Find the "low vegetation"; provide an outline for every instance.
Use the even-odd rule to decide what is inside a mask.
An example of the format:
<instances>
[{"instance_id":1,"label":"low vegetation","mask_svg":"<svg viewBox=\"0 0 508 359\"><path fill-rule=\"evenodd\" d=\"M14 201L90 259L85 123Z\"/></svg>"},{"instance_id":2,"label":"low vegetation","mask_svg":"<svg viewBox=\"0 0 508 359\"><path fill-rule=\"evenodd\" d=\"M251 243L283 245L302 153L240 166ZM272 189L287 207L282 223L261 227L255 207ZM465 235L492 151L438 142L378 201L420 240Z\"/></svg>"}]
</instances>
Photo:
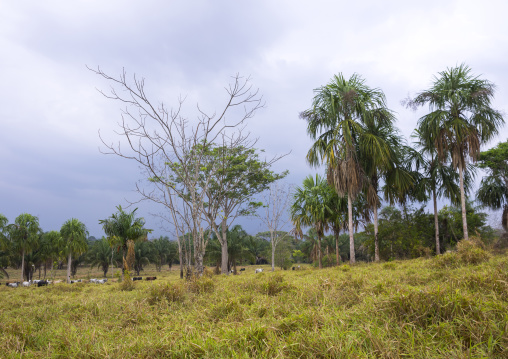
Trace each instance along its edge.
<instances>
[{"instance_id":1,"label":"low vegetation","mask_svg":"<svg viewBox=\"0 0 508 359\"><path fill-rule=\"evenodd\" d=\"M121 282L109 281L102 286L89 283L59 284L46 287L9 288L4 285L0 286L0 351L2 357L145 358L161 357L178 358L246 358L250 357L309 358L438 358L508 358L508 258L506 254L489 255L487 251L472 241L459 246L458 250L438 257L334 267L319 270L309 266L302 266L300 270L268 272L254 274L254 266L235 276L212 275L206 270L204 277L179 280L177 271L156 272L154 267L146 268L147 275L157 274L157 280L133 282L133 290L123 290Z\"/></svg>"}]
</instances>

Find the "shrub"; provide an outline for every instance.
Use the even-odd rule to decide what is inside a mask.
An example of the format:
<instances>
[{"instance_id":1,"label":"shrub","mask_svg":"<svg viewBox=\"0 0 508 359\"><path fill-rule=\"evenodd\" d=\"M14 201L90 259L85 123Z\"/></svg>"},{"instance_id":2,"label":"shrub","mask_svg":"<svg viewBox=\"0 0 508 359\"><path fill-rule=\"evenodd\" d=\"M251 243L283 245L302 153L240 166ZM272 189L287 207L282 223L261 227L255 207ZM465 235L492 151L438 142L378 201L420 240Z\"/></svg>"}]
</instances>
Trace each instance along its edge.
<instances>
[{"instance_id":1,"label":"shrub","mask_svg":"<svg viewBox=\"0 0 508 359\"><path fill-rule=\"evenodd\" d=\"M135 287L134 281L131 280L129 271L125 271L124 274L124 279L120 284L120 290L125 291L132 291Z\"/></svg>"},{"instance_id":2,"label":"shrub","mask_svg":"<svg viewBox=\"0 0 508 359\"><path fill-rule=\"evenodd\" d=\"M187 283L187 287L190 292L198 294L209 293L213 292L215 287L215 285L212 279L211 278L206 276L198 277L193 276Z\"/></svg>"},{"instance_id":3,"label":"shrub","mask_svg":"<svg viewBox=\"0 0 508 359\"><path fill-rule=\"evenodd\" d=\"M464 265L476 265L489 260L490 256L488 252L486 252L484 245L478 237L471 237L470 241L462 240L457 244L457 252L448 252L435 258L435 265L440 268L455 268Z\"/></svg>"},{"instance_id":4,"label":"shrub","mask_svg":"<svg viewBox=\"0 0 508 359\"><path fill-rule=\"evenodd\" d=\"M173 302L183 302L186 297L186 291L183 283L177 282L179 283L171 283L163 285L153 286L150 289L148 301L152 305L158 302L164 301Z\"/></svg>"},{"instance_id":5,"label":"shrub","mask_svg":"<svg viewBox=\"0 0 508 359\"><path fill-rule=\"evenodd\" d=\"M270 296L273 296L285 290L287 290L291 288L290 284L285 283L283 276L279 274L274 274L276 275L271 276L267 281L261 284L260 289L261 292Z\"/></svg>"}]
</instances>

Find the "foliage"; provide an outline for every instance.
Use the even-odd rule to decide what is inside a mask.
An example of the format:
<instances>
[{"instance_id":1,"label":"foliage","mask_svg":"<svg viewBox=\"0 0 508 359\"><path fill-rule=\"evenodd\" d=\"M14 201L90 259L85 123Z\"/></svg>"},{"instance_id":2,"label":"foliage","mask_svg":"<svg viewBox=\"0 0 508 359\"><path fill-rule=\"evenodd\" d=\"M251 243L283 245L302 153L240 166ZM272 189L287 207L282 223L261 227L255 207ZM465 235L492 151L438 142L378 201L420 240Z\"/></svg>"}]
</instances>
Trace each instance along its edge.
<instances>
[{"instance_id":1,"label":"foliage","mask_svg":"<svg viewBox=\"0 0 508 359\"><path fill-rule=\"evenodd\" d=\"M485 250L485 246L479 237L471 237L470 241L463 240L457 243L457 251L453 252L450 251L439 257L435 258L435 265L440 268L455 268L466 265L476 265L488 261L490 258L490 254Z\"/></svg>"},{"instance_id":2,"label":"foliage","mask_svg":"<svg viewBox=\"0 0 508 359\"><path fill-rule=\"evenodd\" d=\"M413 99L409 101L409 105L416 107L428 104L431 112L419 119L419 133L425 143L432 143L441 162L446 162L449 157L454 168L459 170L459 184L461 196L463 230L464 238L468 240L468 233L466 213L465 192L463 180L466 167L468 160L476 161L480 153L480 146L486 143L497 135L500 127L504 122L501 113L491 107L491 102L494 96L495 85L489 81L473 75L470 68L465 63L441 72L435 78L431 88L420 93Z\"/></svg>"},{"instance_id":3,"label":"foliage","mask_svg":"<svg viewBox=\"0 0 508 359\"><path fill-rule=\"evenodd\" d=\"M498 209L503 208L502 221L502 226L508 231L508 140L497 145L497 146L489 150L480 153L479 162L479 166L487 171L487 176L482 179L477 195L478 200L484 205L494 209Z\"/></svg>"},{"instance_id":4,"label":"foliage","mask_svg":"<svg viewBox=\"0 0 508 359\"><path fill-rule=\"evenodd\" d=\"M152 230L144 228L145 222L143 218L136 218L136 214L137 208L129 213L124 211L121 206L117 207L118 212L109 217L108 219L100 220L99 223L103 225L103 229L107 236L113 246L122 251L123 262L126 260L127 242L131 240L135 242L137 241L146 240L147 236ZM125 270L125 266L121 268Z\"/></svg>"}]
</instances>

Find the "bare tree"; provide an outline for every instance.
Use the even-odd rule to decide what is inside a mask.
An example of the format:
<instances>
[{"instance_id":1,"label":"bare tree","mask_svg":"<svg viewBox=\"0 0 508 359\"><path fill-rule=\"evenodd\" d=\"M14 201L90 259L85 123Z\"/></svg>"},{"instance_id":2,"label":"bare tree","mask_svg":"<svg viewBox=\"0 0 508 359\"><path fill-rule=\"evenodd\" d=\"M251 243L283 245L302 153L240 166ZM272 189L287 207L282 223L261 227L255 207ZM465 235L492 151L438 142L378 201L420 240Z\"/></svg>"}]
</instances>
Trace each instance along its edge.
<instances>
[{"instance_id":1,"label":"bare tree","mask_svg":"<svg viewBox=\"0 0 508 359\"><path fill-rule=\"evenodd\" d=\"M275 263L275 253L277 245L290 233L286 232L282 231L290 221L290 217L287 213L292 195L290 187L284 184L280 184L277 182L272 183L264 197L264 216L260 216L261 219L268 228L270 233L270 237L272 254L272 271L274 271Z\"/></svg>"},{"instance_id":2,"label":"bare tree","mask_svg":"<svg viewBox=\"0 0 508 359\"><path fill-rule=\"evenodd\" d=\"M125 139L116 143L108 143L99 135L106 149L104 153L116 155L137 162L140 166L144 175L153 186L149 190L137 183L136 188L144 199L164 204L171 214L171 219L177 228L182 228L188 224L194 248L194 267L198 275L203 274L203 258L206 246L205 232L203 216L205 196L207 192L208 180L202 180L201 168L207 160L207 151L196 149L201 148L206 149L226 132L233 133L242 126L246 120L254 116L257 110L263 107L262 99L250 84L250 78L243 78L237 74L230 85L226 87L227 99L220 112L207 115L197 104L198 117L193 122L181 114L184 99L180 98L175 109L170 109L162 102L155 102L146 96L144 79L138 79L135 74L129 81L124 70L118 77L113 77L98 69L89 69L112 83L110 92L99 91L107 98L119 101L126 106L122 110L122 119L118 124L120 129L118 134ZM174 206L174 197L181 200L181 209ZM127 149L121 147L122 143L127 143ZM189 222L183 225L184 218L188 218Z\"/></svg>"}]
</instances>

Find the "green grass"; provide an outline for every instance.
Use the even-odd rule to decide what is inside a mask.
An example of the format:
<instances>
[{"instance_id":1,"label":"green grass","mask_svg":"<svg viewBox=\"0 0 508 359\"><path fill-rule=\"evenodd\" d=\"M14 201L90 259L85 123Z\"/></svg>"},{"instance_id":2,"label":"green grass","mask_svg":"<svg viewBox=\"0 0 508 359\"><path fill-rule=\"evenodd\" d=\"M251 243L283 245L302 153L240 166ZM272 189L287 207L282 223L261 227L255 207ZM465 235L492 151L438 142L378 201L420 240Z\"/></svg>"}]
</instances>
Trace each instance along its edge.
<instances>
[{"instance_id":1,"label":"green grass","mask_svg":"<svg viewBox=\"0 0 508 359\"><path fill-rule=\"evenodd\" d=\"M95 358L250 358L401 358L508 358L508 255L488 256L469 265L462 254L459 259L446 259L454 265L444 265L441 258L358 265L320 270L309 268L299 271L280 271L255 274L252 266L237 276L207 276L187 282L178 279L178 271L157 273L151 269L142 275L158 275L155 282L136 282L133 290L122 290L119 283L100 285L81 283L71 285L59 284L47 287L14 288L0 287L0 354L4 358L41 358L52 357Z\"/></svg>"}]
</instances>

